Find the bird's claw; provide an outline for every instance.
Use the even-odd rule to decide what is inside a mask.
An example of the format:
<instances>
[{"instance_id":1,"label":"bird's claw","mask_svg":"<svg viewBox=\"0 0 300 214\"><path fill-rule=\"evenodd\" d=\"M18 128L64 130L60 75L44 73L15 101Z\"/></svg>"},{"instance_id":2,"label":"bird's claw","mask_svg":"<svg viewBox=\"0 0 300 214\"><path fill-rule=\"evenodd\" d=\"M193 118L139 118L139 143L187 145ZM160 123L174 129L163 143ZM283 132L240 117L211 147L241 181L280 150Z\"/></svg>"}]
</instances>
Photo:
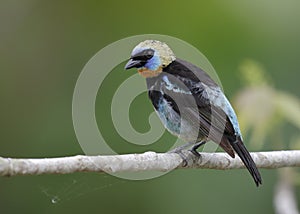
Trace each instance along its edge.
<instances>
[{"instance_id":1,"label":"bird's claw","mask_svg":"<svg viewBox=\"0 0 300 214\"><path fill-rule=\"evenodd\" d=\"M202 157L201 156L199 152L195 149L190 149L192 150L187 150L189 151L193 154L198 158Z\"/></svg>"},{"instance_id":2,"label":"bird's claw","mask_svg":"<svg viewBox=\"0 0 300 214\"><path fill-rule=\"evenodd\" d=\"M196 152L198 151L190 150L184 150L174 149L174 150L167 152L170 153L175 153L179 155L181 157L182 161L182 167L185 167L189 165L189 162L194 162L201 157L200 153ZM189 154L190 151L193 155L193 156L192 158Z\"/></svg>"}]
</instances>

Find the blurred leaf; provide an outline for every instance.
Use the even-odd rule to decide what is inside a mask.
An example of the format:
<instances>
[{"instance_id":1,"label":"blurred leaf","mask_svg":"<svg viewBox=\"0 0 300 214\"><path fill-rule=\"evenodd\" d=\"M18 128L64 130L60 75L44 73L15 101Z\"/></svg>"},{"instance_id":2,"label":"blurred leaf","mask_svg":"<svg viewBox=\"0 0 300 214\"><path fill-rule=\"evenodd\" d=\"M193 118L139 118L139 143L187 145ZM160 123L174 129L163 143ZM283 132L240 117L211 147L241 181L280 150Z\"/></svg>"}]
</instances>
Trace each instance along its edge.
<instances>
[{"instance_id":1,"label":"blurred leaf","mask_svg":"<svg viewBox=\"0 0 300 214\"><path fill-rule=\"evenodd\" d=\"M267 139L274 136L279 137L281 133L278 132L278 127L286 122L289 122L300 129L300 102L298 98L290 94L275 89L269 84L270 80L262 65L252 60L247 59L241 64L240 69L242 77L247 85L243 90L238 93L235 99L235 105L238 110L237 112L242 132L249 135L250 141L255 147L260 148L263 146ZM273 143L274 147L278 143L282 144L283 140L284 139L278 139Z\"/></svg>"},{"instance_id":2,"label":"blurred leaf","mask_svg":"<svg viewBox=\"0 0 300 214\"><path fill-rule=\"evenodd\" d=\"M243 79L247 85L252 86L264 85L268 83L269 77L266 75L264 67L259 63L255 61L250 59L246 59L240 64L239 69L241 73L241 75Z\"/></svg>"},{"instance_id":3,"label":"blurred leaf","mask_svg":"<svg viewBox=\"0 0 300 214\"><path fill-rule=\"evenodd\" d=\"M243 133L247 133L252 129L252 133L250 141L257 147L261 147L271 128L275 126L278 122L279 117L274 117L276 114L276 108L274 104L275 91L271 88L267 86L260 86L258 87L251 87L247 88L242 91L236 96L235 105L238 110L238 116L241 128Z\"/></svg>"},{"instance_id":4,"label":"blurred leaf","mask_svg":"<svg viewBox=\"0 0 300 214\"><path fill-rule=\"evenodd\" d=\"M283 92L277 92L276 97L276 98L274 101L278 109L284 118L291 123L296 126L300 129L300 102L298 98L290 94Z\"/></svg>"}]
</instances>

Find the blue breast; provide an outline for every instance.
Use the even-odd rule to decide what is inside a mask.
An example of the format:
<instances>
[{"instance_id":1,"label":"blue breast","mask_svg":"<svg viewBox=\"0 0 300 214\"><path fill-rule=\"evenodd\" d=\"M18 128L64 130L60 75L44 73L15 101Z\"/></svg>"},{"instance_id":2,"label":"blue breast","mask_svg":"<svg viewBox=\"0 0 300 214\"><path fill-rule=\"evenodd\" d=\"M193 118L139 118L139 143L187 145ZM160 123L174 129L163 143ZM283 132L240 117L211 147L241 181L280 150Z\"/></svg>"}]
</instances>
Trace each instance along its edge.
<instances>
[{"instance_id":1,"label":"blue breast","mask_svg":"<svg viewBox=\"0 0 300 214\"><path fill-rule=\"evenodd\" d=\"M173 134L179 137L181 124L181 119L177 112L175 112L168 102L162 97L160 99L156 110L162 122L167 129Z\"/></svg>"}]
</instances>

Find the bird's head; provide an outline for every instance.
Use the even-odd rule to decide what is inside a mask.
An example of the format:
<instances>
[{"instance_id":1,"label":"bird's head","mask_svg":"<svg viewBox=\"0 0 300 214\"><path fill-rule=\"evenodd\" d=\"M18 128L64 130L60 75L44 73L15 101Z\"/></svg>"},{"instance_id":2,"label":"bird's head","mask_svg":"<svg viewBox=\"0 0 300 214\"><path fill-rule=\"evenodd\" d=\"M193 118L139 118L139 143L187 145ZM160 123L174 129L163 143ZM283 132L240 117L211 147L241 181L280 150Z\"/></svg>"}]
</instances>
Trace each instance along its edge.
<instances>
[{"instance_id":1,"label":"bird's head","mask_svg":"<svg viewBox=\"0 0 300 214\"><path fill-rule=\"evenodd\" d=\"M145 77L153 77L159 75L164 67L168 66L171 62L175 60L175 56L172 50L168 46L168 45L162 42L155 40L147 40L138 44L133 50L131 54L130 60L126 63L125 69L136 68L141 75Z\"/></svg>"}]
</instances>

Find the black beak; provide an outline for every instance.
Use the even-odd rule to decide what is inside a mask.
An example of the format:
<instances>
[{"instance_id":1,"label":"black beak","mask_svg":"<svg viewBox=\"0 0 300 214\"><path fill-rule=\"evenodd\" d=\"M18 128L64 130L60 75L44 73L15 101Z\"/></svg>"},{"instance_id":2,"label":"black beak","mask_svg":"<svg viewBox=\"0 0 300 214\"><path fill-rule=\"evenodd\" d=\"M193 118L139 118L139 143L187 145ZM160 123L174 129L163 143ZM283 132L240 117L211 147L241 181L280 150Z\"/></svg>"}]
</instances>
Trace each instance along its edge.
<instances>
[{"instance_id":1,"label":"black beak","mask_svg":"<svg viewBox=\"0 0 300 214\"><path fill-rule=\"evenodd\" d=\"M136 60L130 59L125 66L126 71L127 69L136 68L142 67L145 63L144 62L140 60Z\"/></svg>"}]
</instances>

